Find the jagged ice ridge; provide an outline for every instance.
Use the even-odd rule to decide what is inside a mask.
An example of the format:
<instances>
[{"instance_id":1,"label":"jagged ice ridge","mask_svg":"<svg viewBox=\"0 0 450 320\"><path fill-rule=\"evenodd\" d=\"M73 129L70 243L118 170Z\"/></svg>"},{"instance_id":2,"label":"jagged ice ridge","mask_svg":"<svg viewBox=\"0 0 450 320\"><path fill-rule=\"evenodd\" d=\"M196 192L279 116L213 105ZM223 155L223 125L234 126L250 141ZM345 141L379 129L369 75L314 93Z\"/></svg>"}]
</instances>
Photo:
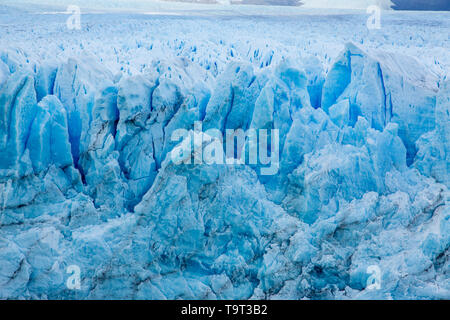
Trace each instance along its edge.
<instances>
[{"instance_id":1,"label":"jagged ice ridge","mask_svg":"<svg viewBox=\"0 0 450 320\"><path fill-rule=\"evenodd\" d=\"M99 30L106 29L102 36L115 34L119 27L97 20L81 32L94 34L100 39L76 41L76 30L56 46L15 49L9 30L4 28L0 60L0 298L5 299L252 299L337 299L360 298L403 299L419 298L450 299L449 256L450 234L449 177L450 155L450 83L441 64L430 68L429 59L379 47L350 38L335 57L317 55L324 43L306 43L303 49L295 45L245 41L228 42L210 31L196 43L160 26L161 33L126 43L122 37L112 38L113 47L101 46ZM195 121L203 121L204 129L278 129L280 133L280 171L274 176L259 175L258 165L174 165L169 154L178 143L171 140L171 133L180 128L193 130ZM66 285L69 265L79 265L81 272L81 290L70 290ZM378 265L382 273L380 290L367 290L368 266ZM147 26L139 16L128 20L123 30L135 30ZM45 36L64 28L57 16ZM218 28L217 22L199 19L199 25ZM157 18L161 21L180 22L184 18ZM441 61L448 63L448 41ZM187 19L185 26L190 33L195 23ZM235 25L225 25L224 32L233 32ZM49 47L59 51L56 59Z\"/></svg>"}]
</instances>

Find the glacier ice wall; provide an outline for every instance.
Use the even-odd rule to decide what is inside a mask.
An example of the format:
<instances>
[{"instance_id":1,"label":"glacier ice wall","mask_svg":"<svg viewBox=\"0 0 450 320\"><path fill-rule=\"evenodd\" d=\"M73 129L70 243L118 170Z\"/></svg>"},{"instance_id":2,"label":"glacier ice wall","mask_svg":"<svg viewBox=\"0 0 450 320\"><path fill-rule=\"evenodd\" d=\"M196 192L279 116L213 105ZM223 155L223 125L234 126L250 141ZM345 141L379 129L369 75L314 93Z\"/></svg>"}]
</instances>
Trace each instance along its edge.
<instances>
[{"instance_id":1,"label":"glacier ice wall","mask_svg":"<svg viewBox=\"0 0 450 320\"><path fill-rule=\"evenodd\" d=\"M140 72L115 73L92 57L63 58L30 62L29 55L19 50L4 50L0 55L0 299L280 299L368 299L450 298L449 256L450 234L449 178L450 154L450 82L413 57L396 52L370 49L349 42L327 69L316 56L276 57L269 47L252 51L248 60L214 62L203 55L202 61L177 57L145 65ZM169 156L177 144L170 139L176 129L194 130L195 121L203 121L203 129L278 129L280 133L280 167L277 175L261 176L258 166L204 164L176 165ZM76 291L67 287L69 265L81 268L81 287ZM381 273L380 288L372 291L368 284L370 266L377 266ZM175 41L170 46L193 52L206 49ZM230 47L228 55L243 49Z\"/></svg>"}]
</instances>

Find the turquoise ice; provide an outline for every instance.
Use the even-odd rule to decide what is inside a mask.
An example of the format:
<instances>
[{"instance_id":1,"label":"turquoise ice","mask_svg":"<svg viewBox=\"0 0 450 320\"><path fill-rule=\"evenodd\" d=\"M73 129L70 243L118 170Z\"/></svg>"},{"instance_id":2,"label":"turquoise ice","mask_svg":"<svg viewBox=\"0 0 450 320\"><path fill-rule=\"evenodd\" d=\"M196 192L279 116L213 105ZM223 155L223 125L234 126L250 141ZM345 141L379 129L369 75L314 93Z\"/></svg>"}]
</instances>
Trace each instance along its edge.
<instances>
[{"instance_id":1,"label":"turquoise ice","mask_svg":"<svg viewBox=\"0 0 450 320\"><path fill-rule=\"evenodd\" d=\"M281 17L224 18L217 12L214 18L109 14L83 16L83 30L66 31L64 15L28 14L21 10L0 5L0 17L6 20L0 31L0 299L358 299L450 299L449 253L450 239L450 99L449 14L435 14L428 25L418 13L387 13L380 31L365 30L365 12L336 13L334 26L314 10L307 15L291 13ZM193 132L196 121L203 121L203 130L216 129L223 133L228 129L278 129L280 133L280 169L275 176L260 175L261 165L174 164L169 154L179 144L170 138L177 128ZM69 265L80 267L80 290L67 286ZM369 287L370 270L380 270L379 289ZM420 21L408 31L403 28L412 21ZM30 24L20 24L12 18L19 16Z\"/></svg>"}]
</instances>

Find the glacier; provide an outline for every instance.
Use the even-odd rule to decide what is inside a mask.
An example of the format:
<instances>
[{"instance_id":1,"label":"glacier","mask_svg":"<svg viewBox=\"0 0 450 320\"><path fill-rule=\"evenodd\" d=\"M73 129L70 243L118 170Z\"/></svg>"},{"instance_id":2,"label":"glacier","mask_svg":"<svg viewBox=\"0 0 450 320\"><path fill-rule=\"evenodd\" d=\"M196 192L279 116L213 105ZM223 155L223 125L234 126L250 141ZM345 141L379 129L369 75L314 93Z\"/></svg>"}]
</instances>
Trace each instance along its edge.
<instances>
[{"instance_id":1,"label":"glacier","mask_svg":"<svg viewBox=\"0 0 450 320\"><path fill-rule=\"evenodd\" d=\"M268 8L244 8L242 16L229 15L226 11L161 14L87 11L82 17L82 30L68 30L60 7L29 7L11 4L0 6L0 299L450 299L450 62L449 13L384 12L381 30L367 30L365 11L320 10L295 8L272 17ZM193 133L198 120L207 129L278 129L280 134L279 171L274 175L260 174L262 165L216 164L175 164L170 155L179 143L170 138L178 128ZM80 287L74 289L69 286L71 265L80 268ZM373 289L369 282L374 268L380 272L379 287Z\"/></svg>"}]
</instances>

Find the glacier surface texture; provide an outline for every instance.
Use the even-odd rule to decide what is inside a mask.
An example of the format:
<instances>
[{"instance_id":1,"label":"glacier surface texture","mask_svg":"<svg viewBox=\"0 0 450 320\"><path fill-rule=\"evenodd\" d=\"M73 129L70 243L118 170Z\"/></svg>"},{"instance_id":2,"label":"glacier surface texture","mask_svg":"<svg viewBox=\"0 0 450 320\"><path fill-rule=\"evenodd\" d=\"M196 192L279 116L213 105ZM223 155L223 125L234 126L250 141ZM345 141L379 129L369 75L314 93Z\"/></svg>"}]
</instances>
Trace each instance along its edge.
<instances>
[{"instance_id":1,"label":"glacier surface texture","mask_svg":"<svg viewBox=\"0 0 450 320\"><path fill-rule=\"evenodd\" d=\"M366 11L330 11L296 8L271 15L266 7L244 10L242 16L225 12L155 13L82 12L80 30L67 28L65 8L43 8L0 5L0 299L450 299L450 174L450 13L383 12L380 30L368 30ZM279 130L279 171L274 175L261 174L263 165L191 164L175 164L170 155L180 142L170 139L179 128L192 132L199 120L205 129ZM80 288L69 285L79 270Z\"/></svg>"}]
</instances>

